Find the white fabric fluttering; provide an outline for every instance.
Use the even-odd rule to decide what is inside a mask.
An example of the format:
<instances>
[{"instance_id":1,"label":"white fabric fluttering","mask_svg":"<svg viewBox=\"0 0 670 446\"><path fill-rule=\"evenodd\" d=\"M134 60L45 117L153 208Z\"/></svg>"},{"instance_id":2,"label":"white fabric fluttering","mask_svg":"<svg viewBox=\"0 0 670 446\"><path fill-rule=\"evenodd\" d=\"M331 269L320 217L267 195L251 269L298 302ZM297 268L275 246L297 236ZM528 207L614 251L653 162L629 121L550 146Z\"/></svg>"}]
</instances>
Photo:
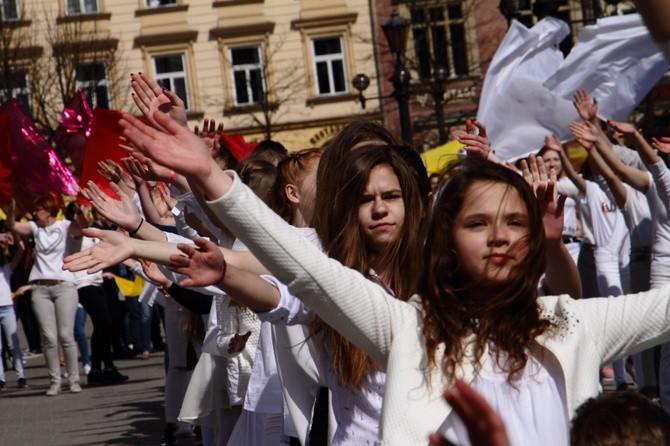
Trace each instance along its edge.
<instances>
[{"instance_id":1,"label":"white fabric fluttering","mask_svg":"<svg viewBox=\"0 0 670 446\"><path fill-rule=\"evenodd\" d=\"M513 22L497 51L487 72L479 104L478 119L486 125L493 149L502 160L515 160L537 151L543 146L545 135L556 134L563 143L573 139L568 127L569 123L580 118L572 104L572 96L578 88L585 88L590 97L597 97L599 105L599 116L603 119L625 120L670 66L649 34L638 14L601 18L595 24L583 28L574 47L564 60L556 45L570 33L566 23L554 18L545 18L529 29L517 21Z\"/></svg>"}]
</instances>

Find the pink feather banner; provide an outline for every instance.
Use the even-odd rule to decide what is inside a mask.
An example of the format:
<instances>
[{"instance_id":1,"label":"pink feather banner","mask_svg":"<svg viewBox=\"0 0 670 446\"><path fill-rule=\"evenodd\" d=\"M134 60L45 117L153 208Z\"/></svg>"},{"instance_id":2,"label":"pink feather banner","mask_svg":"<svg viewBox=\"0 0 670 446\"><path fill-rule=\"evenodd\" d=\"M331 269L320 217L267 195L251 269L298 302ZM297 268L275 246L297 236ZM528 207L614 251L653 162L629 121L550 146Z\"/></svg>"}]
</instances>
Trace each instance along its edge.
<instances>
[{"instance_id":1,"label":"pink feather banner","mask_svg":"<svg viewBox=\"0 0 670 446\"><path fill-rule=\"evenodd\" d=\"M78 172L81 172L85 149L87 142L87 138L90 137L93 115L81 89L79 89L63 110L61 114L61 121L55 135L55 143L60 150L68 154L74 166Z\"/></svg>"},{"instance_id":2,"label":"pink feather banner","mask_svg":"<svg viewBox=\"0 0 670 446\"><path fill-rule=\"evenodd\" d=\"M75 196L78 192L77 181L72 173L58 156L53 148L37 129L29 116L25 113L16 98L0 105L0 114L8 115L11 121L12 160L11 167L14 198L19 208L26 210L31 209L33 200L38 197L48 195L54 196L67 195Z\"/></svg>"}]
</instances>

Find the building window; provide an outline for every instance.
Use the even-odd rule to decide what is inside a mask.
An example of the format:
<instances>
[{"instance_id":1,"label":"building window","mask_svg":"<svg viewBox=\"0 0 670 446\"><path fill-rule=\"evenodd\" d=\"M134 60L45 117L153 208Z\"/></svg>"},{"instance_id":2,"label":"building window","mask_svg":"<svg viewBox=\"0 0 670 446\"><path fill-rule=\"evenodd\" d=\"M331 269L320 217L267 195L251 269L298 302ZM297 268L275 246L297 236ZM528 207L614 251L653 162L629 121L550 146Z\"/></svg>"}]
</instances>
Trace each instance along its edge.
<instances>
[{"instance_id":1,"label":"building window","mask_svg":"<svg viewBox=\"0 0 670 446\"><path fill-rule=\"evenodd\" d=\"M0 19L8 21L11 20L19 20L19 15L18 0L1 0Z\"/></svg>"},{"instance_id":2,"label":"building window","mask_svg":"<svg viewBox=\"0 0 670 446\"><path fill-rule=\"evenodd\" d=\"M450 77L460 76L469 74L469 66L466 37L465 20L463 5L461 2L422 8L415 8L411 10L412 31L416 58L416 68L421 79L430 79L433 71L440 65L446 69Z\"/></svg>"},{"instance_id":3,"label":"building window","mask_svg":"<svg viewBox=\"0 0 670 446\"><path fill-rule=\"evenodd\" d=\"M7 74L6 79L5 76L0 75L0 84L7 86L0 89L0 103L3 103L11 99L16 98L19 102L23 110L29 115L31 114L31 97L29 87L28 76L26 71L15 71Z\"/></svg>"},{"instance_id":4,"label":"building window","mask_svg":"<svg viewBox=\"0 0 670 446\"><path fill-rule=\"evenodd\" d=\"M186 110L190 110L191 108L189 100L187 79L185 57L183 54L175 54L173 55L157 56L153 58L155 77L156 82L162 86L178 95L184 102Z\"/></svg>"},{"instance_id":5,"label":"building window","mask_svg":"<svg viewBox=\"0 0 670 446\"><path fill-rule=\"evenodd\" d=\"M167 6L174 6L178 4L178 0L146 0L146 7L149 8L157 8Z\"/></svg>"},{"instance_id":6,"label":"building window","mask_svg":"<svg viewBox=\"0 0 670 446\"><path fill-rule=\"evenodd\" d=\"M91 109L99 107L108 109L110 104L109 93L109 84L107 76L107 71L104 63L100 62L94 62L96 63L81 64L76 67L76 74L77 88L82 90Z\"/></svg>"},{"instance_id":7,"label":"building window","mask_svg":"<svg viewBox=\"0 0 670 446\"><path fill-rule=\"evenodd\" d=\"M67 15L87 14L98 13L99 9L97 0L67 0Z\"/></svg>"},{"instance_id":8,"label":"building window","mask_svg":"<svg viewBox=\"0 0 670 446\"><path fill-rule=\"evenodd\" d=\"M263 98L264 90L263 67L261 61L261 49L258 45L252 47L236 48L230 49L231 57L231 63L233 80L235 97L235 105L249 105L259 103Z\"/></svg>"},{"instance_id":9,"label":"building window","mask_svg":"<svg viewBox=\"0 0 670 446\"><path fill-rule=\"evenodd\" d=\"M345 57L343 47L342 37L328 37L326 38L317 38L312 40L313 58L315 75L317 90L317 95L323 96L341 94L347 92L348 84L346 77Z\"/></svg>"}]
</instances>

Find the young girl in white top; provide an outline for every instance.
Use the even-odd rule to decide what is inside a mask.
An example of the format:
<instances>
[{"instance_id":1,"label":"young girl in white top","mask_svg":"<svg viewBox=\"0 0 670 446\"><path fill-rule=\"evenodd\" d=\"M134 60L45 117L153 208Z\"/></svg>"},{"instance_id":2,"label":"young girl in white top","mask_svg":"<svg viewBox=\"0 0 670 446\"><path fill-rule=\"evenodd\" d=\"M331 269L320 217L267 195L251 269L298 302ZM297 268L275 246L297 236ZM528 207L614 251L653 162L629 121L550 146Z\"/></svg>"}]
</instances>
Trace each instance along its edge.
<instances>
[{"instance_id":1,"label":"young girl in white top","mask_svg":"<svg viewBox=\"0 0 670 446\"><path fill-rule=\"evenodd\" d=\"M384 289L311 246L256 199L231 172L220 172L190 133L171 122L167 116L156 112L154 116L167 133L158 132L128 115L121 121L125 136L154 159L184 174L210 201L209 206L294 295L299 296L309 308L371 356L387 374L379 444L425 444L429 434L437 428L458 442L467 443L441 396L441 389L460 377L486 395L503 417L513 444L568 444L568 420L578 405L599 392L598 369L602 364L670 338L670 288L666 287L637 296L614 299L573 300L568 296L537 297L537 284L544 271L546 246L541 219L561 220L551 200L544 213L538 206L534 194L520 176L501 166L468 159L455 170L437 200L429 226L419 295L406 302L393 298ZM205 248L198 252L190 249L192 278L187 284L214 282L227 287L245 276L231 269L223 273L220 250ZM267 309L272 309L283 293L267 284ZM553 227L548 237L560 236L561 224Z\"/></svg>"}]
</instances>

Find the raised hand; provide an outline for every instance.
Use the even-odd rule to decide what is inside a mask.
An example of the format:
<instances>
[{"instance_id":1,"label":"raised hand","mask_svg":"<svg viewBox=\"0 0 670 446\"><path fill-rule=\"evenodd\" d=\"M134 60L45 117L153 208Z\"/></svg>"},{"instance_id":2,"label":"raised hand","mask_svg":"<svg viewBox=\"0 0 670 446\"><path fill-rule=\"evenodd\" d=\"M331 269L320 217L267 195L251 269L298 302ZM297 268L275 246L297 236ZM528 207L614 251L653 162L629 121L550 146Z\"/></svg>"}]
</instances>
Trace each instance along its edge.
<instances>
[{"instance_id":1,"label":"raised hand","mask_svg":"<svg viewBox=\"0 0 670 446\"><path fill-rule=\"evenodd\" d=\"M456 380L454 387L443 392L445 399L462 421L467 429L469 438L471 444L481 446L509 446L509 442L504 424L501 418L491 407L483 397L462 380ZM451 446L452 444L439 434L432 434L429 443L433 446Z\"/></svg>"},{"instance_id":2,"label":"raised hand","mask_svg":"<svg viewBox=\"0 0 670 446\"><path fill-rule=\"evenodd\" d=\"M524 178L534 191L543 216L543 224L545 231L545 238L548 240L557 240L561 238L563 227L563 213L564 205L567 195L563 194L557 196L555 187L556 179L556 174L554 171L548 172L541 157L530 155L528 161L524 160L521 161L522 174Z\"/></svg>"},{"instance_id":3,"label":"raised hand","mask_svg":"<svg viewBox=\"0 0 670 446\"><path fill-rule=\"evenodd\" d=\"M563 146L558 138L555 134L550 135L552 136L545 136L544 142L546 147L551 150L553 150L559 153L564 152L564 150Z\"/></svg>"},{"instance_id":4,"label":"raised hand","mask_svg":"<svg viewBox=\"0 0 670 446\"><path fill-rule=\"evenodd\" d=\"M100 215L128 231L134 230L138 225L140 221L140 217L138 209L129 196L124 192L114 183L110 183L111 190L120 198L120 201L112 198L106 194L93 182L89 180L87 188L82 189L82 193L86 199L91 202Z\"/></svg>"},{"instance_id":5,"label":"raised hand","mask_svg":"<svg viewBox=\"0 0 670 446\"><path fill-rule=\"evenodd\" d=\"M158 124L165 129L165 133L145 124L138 119L125 113L119 123L123 128L123 134L129 140L141 151L150 158L163 166L183 174L188 177L205 178L209 176L212 170L212 160L207 146L199 137L189 130L181 126L164 113L157 111L152 114Z\"/></svg>"},{"instance_id":6,"label":"raised hand","mask_svg":"<svg viewBox=\"0 0 670 446\"><path fill-rule=\"evenodd\" d=\"M164 129L153 117L155 111L160 111L168 114L180 125L187 128L187 117L184 102L174 93L160 86L156 81L146 74L139 73L137 74L131 74L131 86L134 92L132 96L135 103L144 116L157 128Z\"/></svg>"},{"instance_id":7,"label":"raised hand","mask_svg":"<svg viewBox=\"0 0 670 446\"><path fill-rule=\"evenodd\" d=\"M652 147L661 153L665 154L666 155L670 154L670 138L666 137L662 137L658 139L656 138L652 138Z\"/></svg>"},{"instance_id":8,"label":"raised hand","mask_svg":"<svg viewBox=\"0 0 670 446\"><path fill-rule=\"evenodd\" d=\"M136 253L129 237L115 231L88 228L83 230L83 234L89 237L99 239L100 242L88 249L73 254L66 257L64 261L63 269L75 272L85 270L90 274L95 273L103 269L120 263L132 257Z\"/></svg>"},{"instance_id":9,"label":"raised hand","mask_svg":"<svg viewBox=\"0 0 670 446\"><path fill-rule=\"evenodd\" d=\"M217 245L212 242L200 237L195 237L193 241L197 247L185 244L178 244L177 247L185 254L181 255L171 255L170 258L171 263L170 270L176 273L188 276L189 277L178 284L183 287L191 287L215 285L219 284L225 276L226 266L225 260Z\"/></svg>"},{"instance_id":10,"label":"raised hand","mask_svg":"<svg viewBox=\"0 0 670 446\"><path fill-rule=\"evenodd\" d=\"M203 129L201 132L196 124L194 131L207 145L212 156L214 156L218 153L221 146L220 141L221 134L223 133L224 128L223 123L219 123L217 128L216 125L215 120L211 120L206 118L203 122Z\"/></svg>"},{"instance_id":11,"label":"raised hand","mask_svg":"<svg viewBox=\"0 0 670 446\"><path fill-rule=\"evenodd\" d=\"M588 151L593 149L598 138L598 133L595 125L587 121L581 122L572 122L569 126L571 131L575 137L578 143L584 147Z\"/></svg>"},{"instance_id":12,"label":"raised hand","mask_svg":"<svg viewBox=\"0 0 670 446\"><path fill-rule=\"evenodd\" d=\"M247 341L251 334L251 331L250 331L243 335L236 333L231 340L229 344L228 353L233 354L237 353L241 351L245 348Z\"/></svg>"},{"instance_id":13,"label":"raised hand","mask_svg":"<svg viewBox=\"0 0 670 446\"><path fill-rule=\"evenodd\" d=\"M141 264L144 272L148 279L156 285L163 288L168 288L172 283L160 270L157 264L153 262L142 259L139 259Z\"/></svg>"},{"instance_id":14,"label":"raised hand","mask_svg":"<svg viewBox=\"0 0 670 446\"><path fill-rule=\"evenodd\" d=\"M624 135L632 135L636 133L637 129L632 125L628 123L624 122L620 122L609 120L607 122L610 127L611 127L616 131Z\"/></svg>"},{"instance_id":15,"label":"raised hand","mask_svg":"<svg viewBox=\"0 0 670 446\"><path fill-rule=\"evenodd\" d=\"M114 161L110 159L99 161L97 165L97 170L100 175L108 181L111 182L118 183L121 179L123 171L122 167Z\"/></svg>"},{"instance_id":16,"label":"raised hand","mask_svg":"<svg viewBox=\"0 0 670 446\"><path fill-rule=\"evenodd\" d=\"M591 122L596 118L598 109L598 103L596 98L594 97L592 103L589 99L588 94L585 89L578 89L573 96L573 104L579 115L583 120Z\"/></svg>"},{"instance_id":17,"label":"raised hand","mask_svg":"<svg viewBox=\"0 0 670 446\"><path fill-rule=\"evenodd\" d=\"M170 181L171 177L174 172L170 169L163 166L146 157L140 151L131 152L131 157L136 161L142 165L141 169L146 180L147 181L161 181L166 182Z\"/></svg>"}]
</instances>

